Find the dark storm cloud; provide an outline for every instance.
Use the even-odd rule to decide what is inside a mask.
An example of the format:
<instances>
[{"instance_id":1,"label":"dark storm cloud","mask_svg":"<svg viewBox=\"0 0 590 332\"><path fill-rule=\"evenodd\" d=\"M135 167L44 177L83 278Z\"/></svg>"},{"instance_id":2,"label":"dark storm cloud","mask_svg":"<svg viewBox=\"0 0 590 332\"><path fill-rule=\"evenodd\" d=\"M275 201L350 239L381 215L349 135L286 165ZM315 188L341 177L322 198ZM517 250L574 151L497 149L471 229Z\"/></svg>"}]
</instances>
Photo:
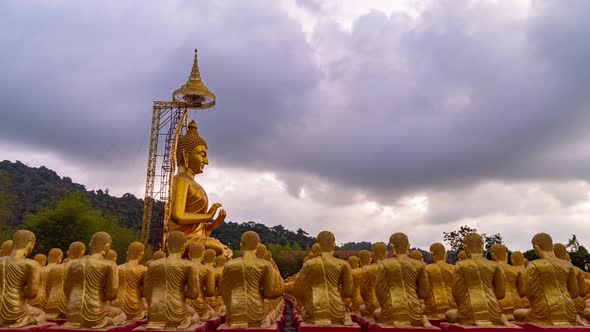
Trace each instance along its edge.
<instances>
[{"instance_id":1,"label":"dark storm cloud","mask_svg":"<svg viewBox=\"0 0 590 332\"><path fill-rule=\"evenodd\" d=\"M219 99L216 111L197 116L201 133L208 141L213 159L227 165L277 172L295 194L300 186L314 187L307 174L340 187L360 191L376 199L388 200L400 193L462 186L486 180L574 179L588 177L588 154L578 144L589 138L588 84L590 69L586 64L590 47L584 40L590 30L586 17L588 2L545 2L541 8L535 3L529 18L514 17L497 5L457 1L437 2L416 21L402 15L387 15L376 10L356 20L350 32L329 21L320 23L307 43L300 27L271 1L230 3L188 2L138 4L134 3L70 2L43 5L15 2L0 4L6 19L2 21L0 67L4 77L0 85L0 141L15 141L54 151L95 167L106 167L115 160L145 159L152 99L170 99L170 93L186 80L192 59L192 47L199 47L201 71L205 82ZM305 1L307 8L319 7L316 1Z\"/></svg>"}]
</instances>

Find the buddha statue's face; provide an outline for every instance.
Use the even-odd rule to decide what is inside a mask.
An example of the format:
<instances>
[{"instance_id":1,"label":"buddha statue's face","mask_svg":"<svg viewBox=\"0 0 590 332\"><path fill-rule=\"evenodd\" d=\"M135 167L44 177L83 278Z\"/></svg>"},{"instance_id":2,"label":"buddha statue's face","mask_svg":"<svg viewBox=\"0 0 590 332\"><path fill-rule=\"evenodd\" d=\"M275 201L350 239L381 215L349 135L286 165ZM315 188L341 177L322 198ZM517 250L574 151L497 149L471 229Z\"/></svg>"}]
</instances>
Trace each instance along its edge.
<instances>
[{"instance_id":1,"label":"buddha statue's face","mask_svg":"<svg viewBox=\"0 0 590 332\"><path fill-rule=\"evenodd\" d=\"M194 174L198 174L203 173L206 164L208 166L207 147L203 145L199 145L195 147L188 157L188 167Z\"/></svg>"}]
</instances>

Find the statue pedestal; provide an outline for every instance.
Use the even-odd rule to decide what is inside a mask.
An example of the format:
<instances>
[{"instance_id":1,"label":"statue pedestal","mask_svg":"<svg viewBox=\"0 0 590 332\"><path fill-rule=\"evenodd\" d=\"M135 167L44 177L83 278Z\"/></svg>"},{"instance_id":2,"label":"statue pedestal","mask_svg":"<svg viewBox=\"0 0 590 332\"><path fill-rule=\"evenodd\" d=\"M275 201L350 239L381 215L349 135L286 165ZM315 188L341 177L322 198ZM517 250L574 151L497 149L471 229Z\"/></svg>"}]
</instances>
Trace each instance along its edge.
<instances>
[{"instance_id":1,"label":"statue pedestal","mask_svg":"<svg viewBox=\"0 0 590 332\"><path fill-rule=\"evenodd\" d=\"M429 321L433 326L440 327L441 323L445 323L447 321L443 319L429 319Z\"/></svg>"},{"instance_id":2,"label":"statue pedestal","mask_svg":"<svg viewBox=\"0 0 590 332\"><path fill-rule=\"evenodd\" d=\"M57 318L55 319L47 319L47 322L52 323L54 323L58 325L62 325L67 321L64 319Z\"/></svg>"},{"instance_id":3,"label":"statue pedestal","mask_svg":"<svg viewBox=\"0 0 590 332\"><path fill-rule=\"evenodd\" d=\"M473 326L466 326L457 324L447 323L441 323L440 326L443 332L524 332L524 329L516 325L512 326L493 326L489 327Z\"/></svg>"},{"instance_id":4,"label":"statue pedestal","mask_svg":"<svg viewBox=\"0 0 590 332\"><path fill-rule=\"evenodd\" d=\"M142 325L133 329L132 331L135 332L168 332L172 331L179 332L208 332L207 327L207 323L205 322L200 322L196 324L195 324L188 328L183 330L178 330L180 329L173 328L166 330L150 330L146 329L146 325Z\"/></svg>"},{"instance_id":5,"label":"statue pedestal","mask_svg":"<svg viewBox=\"0 0 590 332\"><path fill-rule=\"evenodd\" d=\"M441 329L434 326L430 328L420 327L404 327L384 326L377 323L370 323L368 327L368 332L434 332L441 331Z\"/></svg>"},{"instance_id":6,"label":"statue pedestal","mask_svg":"<svg viewBox=\"0 0 590 332\"><path fill-rule=\"evenodd\" d=\"M222 318L218 317L218 318L206 321L205 323L207 324L207 332L215 332L215 331L222 323Z\"/></svg>"},{"instance_id":7,"label":"statue pedestal","mask_svg":"<svg viewBox=\"0 0 590 332\"><path fill-rule=\"evenodd\" d=\"M44 324L38 325L32 325L21 328L0 328L0 331L5 332L46 332L48 329L56 327L58 325L55 323L49 322Z\"/></svg>"},{"instance_id":8,"label":"statue pedestal","mask_svg":"<svg viewBox=\"0 0 590 332\"><path fill-rule=\"evenodd\" d=\"M590 332L590 327L578 326L565 327L563 326L551 326L541 325L530 323L516 323L521 327L527 332Z\"/></svg>"},{"instance_id":9,"label":"statue pedestal","mask_svg":"<svg viewBox=\"0 0 590 332\"><path fill-rule=\"evenodd\" d=\"M278 325L275 325L268 328L242 328L230 327L225 324L222 324L222 325L218 327L216 331L221 332L279 332L279 330Z\"/></svg>"},{"instance_id":10,"label":"statue pedestal","mask_svg":"<svg viewBox=\"0 0 590 332\"><path fill-rule=\"evenodd\" d=\"M138 326L139 322L127 322L127 324L118 326L113 326L101 329L79 328L65 327L62 325L49 328L47 332L98 332L96 331L105 332L130 332Z\"/></svg>"},{"instance_id":11,"label":"statue pedestal","mask_svg":"<svg viewBox=\"0 0 590 332\"><path fill-rule=\"evenodd\" d=\"M297 328L297 332L361 332L361 328L358 326L321 326L309 325L305 323L301 323Z\"/></svg>"}]
</instances>

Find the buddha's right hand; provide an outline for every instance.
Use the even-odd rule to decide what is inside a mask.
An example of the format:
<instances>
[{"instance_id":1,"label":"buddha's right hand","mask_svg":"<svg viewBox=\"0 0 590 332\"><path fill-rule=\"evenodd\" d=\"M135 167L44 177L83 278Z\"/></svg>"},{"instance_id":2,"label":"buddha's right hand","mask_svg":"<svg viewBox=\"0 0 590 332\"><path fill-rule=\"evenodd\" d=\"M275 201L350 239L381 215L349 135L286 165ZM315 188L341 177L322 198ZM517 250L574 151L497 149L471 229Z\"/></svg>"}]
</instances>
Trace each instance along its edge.
<instances>
[{"instance_id":1,"label":"buddha's right hand","mask_svg":"<svg viewBox=\"0 0 590 332\"><path fill-rule=\"evenodd\" d=\"M208 212L209 216L210 214L212 219L214 215L215 215L217 211L222 205L223 204L217 203L213 203Z\"/></svg>"}]
</instances>

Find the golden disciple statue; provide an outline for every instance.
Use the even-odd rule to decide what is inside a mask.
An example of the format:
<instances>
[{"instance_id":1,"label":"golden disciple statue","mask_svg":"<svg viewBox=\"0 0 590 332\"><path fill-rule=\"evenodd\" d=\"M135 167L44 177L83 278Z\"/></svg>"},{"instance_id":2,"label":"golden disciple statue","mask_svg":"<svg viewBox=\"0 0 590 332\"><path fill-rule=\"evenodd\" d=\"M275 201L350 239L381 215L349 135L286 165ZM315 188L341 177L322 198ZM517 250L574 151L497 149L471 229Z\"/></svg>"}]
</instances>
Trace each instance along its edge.
<instances>
[{"instance_id":1,"label":"golden disciple statue","mask_svg":"<svg viewBox=\"0 0 590 332\"><path fill-rule=\"evenodd\" d=\"M263 299L271 299L282 295L275 293L273 266L268 262L256 257L256 249L260 241L258 234L252 231L242 233L240 245L243 256L239 258L230 260L226 263L221 280L221 293L226 306L227 324L230 327L244 328L251 327L269 327L272 323L269 314L266 310Z\"/></svg>"},{"instance_id":2,"label":"golden disciple statue","mask_svg":"<svg viewBox=\"0 0 590 332\"><path fill-rule=\"evenodd\" d=\"M68 299L65 327L84 328L105 328L110 326L123 325L126 321L126 315L121 309L108 305L107 301L115 300L117 296L118 286L117 265L112 261L104 259L105 254L109 251L113 238L107 233L101 231L94 234L89 242L90 255L72 261L66 273L64 288L65 295Z\"/></svg>"},{"instance_id":3,"label":"golden disciple statue","mask_svg":"<svg viewBox=\"0 0 590 332\"><path fill-rule=\"evenodd\" d=\"M206 302L208 307L213 310L210 317L207 319L213 319L217 318L218 314L222 308L220 308L220 304L218 300L215 292L216 288L216 283L214 263L215 262L216 252L212 249L207 249L203 255L203 260L202 258L203 265L199 267L199 272L200 274L202 270L204 275L205 275L204 271L206 271L206 275L203 279L199 279L204 281L204 288L203 293L206 298ZM202 275L199 274L199 278ZM202 316L201 319L205 319Z\"/></svg>"},{"instance_id":4,"label":"golden disciple statue","mask_svg":"<svg viewBox=\"0 0 590 332\"><path fill-rule=\"evenodd\" d=\"M221 284L221 280L225 264L227 260L225 256L216 256L215 261L215 295L219 304L219 307L216 313L219 316L225 316L226 312L226 308L221 296L221 292L220 288Z\"/></svg>"},{"instance_id":5,"label":"golden disciple statue","mask_svg":"<svg viewBox=\"0 0 590 332\"><path fill-rule=\"evenodd\" d=\"M47 304L45 310L47 314L48 318L56 319L59 318L65 318L67 310L67 299L64 293L64 278L71 262L84 256L86 248L82 242L77 241L70 244L67 254L69 260L51 267L48 276L46 290L48 297Z\"/></svg>"},{"instance_id":6,"label":"golden disciple statue","mask_svg":"<svg viewBox=\"0 0 590 332\"><path fill-rule=\"evenodd\" d=\"M13 250L10 256L5 256L0 259L0 326L14 328L19 328L31 325L46 323L46 314L40 309L27 305L26 300L35 298L39 290L40 274L40 268L38 263L33 260L25 257L31 254L35 244L35 234L27 230L17 230L13 236Z\"/></svg>"},{"instance_id":7,"label":"golden disciple statue","mask_svg":"<svg viewBox=\"0 0 590 332\"><path fill-rule=\"evenodd\" d=\"M420 327L432 327L426 316L420 299L426 299L430 292L428 277L425 270L425 264L408 256L410 246L408 238L404 233L393 233L389 239L393 250L394 257L383 261L378 265L376 294L381 308L376 310L374 315L377 323L386 326L407 327L411 326Z\"/></svg>"},{"instance_id":8,"label":"golden disciple statue","mask_svg":"<svg viewBox=\"0 0 590 332\"><path fill-rule=\"evenodd\" d=\"M452 288L453 296L457 305L457 309L452 309L447 312L446 317L449 322L463 325L488 326L510 325L504 315L498 299L504 298L506 290L504 273L498 264L485 258L483 254L483 242L481 236L476 233L468 233L463 240L464 248L467 258L456 263L453 273L453 281Z\"/></svg>"},{"instance_id":9,"label":"golden disciple statue","mask_svg":"<svg viewBox=\"0 0 590 332\"><path fill-rule=\"evenodd\" d=\"M457 256L457 260L460 261L464 260L468 258L466 252L463 250L462 250L458 252Z\"/></svg>"},{"instance_id":10,"label":"golden disciple statue","mask_svg":"<svg viewBox=\"0 0 590 332\"><path fill-rule=\"evenodd\" d=\"M378 242L373 245L372 249L372 253L365 251L360 251L359 255L361 262L363 273L361 288L361 293L364 303L364 307L361 307L361 314L369 318L373 318L374 311L380 307L375 292L377 277L378 264L387 257L387 248L386 244L382 242ZM373 261L371 264L371 255L372 254Z\"/></svg>"},{"instance_id":11,"label":"golden disciple statue","mask_svg":"<svg viewBox=\"0 0 590 332\"><path fill-rule=\"evenodd\" d=\"M146 318L146 309L143 302L143 291L144 281L146 276L147 268L140 263L144 256L145 248L143 244L139 242L134 242L129 245L127 253L127 263L118 266L119 287L116 300L113 303L114 306L120 308L126 315L128 320L140 320Z\"/></svg>"},{"instance_id":12,"label":"golden disciple statue","mask_svg":"<svg viewBox=\"0 0 590 332\"><path fill-rule=\"evenodd\" d=\"M11 254L13 245L13 241L11 240L7 240L3 242L0 247L0 257L3 257L8 256Z\"/></svg>"},{"instance_id":13,"label":"golden disciple statue","mask_svg":"<svg viewBox=\"0 0 590 332\"><path fill-rule=\"evenodd\" d=\"M515 309L524 308L521 299L526 293L525 277L523 271L517 267L512 266L507 263L508 257L507 249L503 244L497 243L492 245L490 249L492 258L500 267L503 271L506 279L506 290L504 298L499 301L505 316L510 320L514 319L513 313Z\"/></svg>"},{"instance_id":14,"label":"golden disciple statue","mask_svg":"<svg viewBox=\"0 0 590 332\"><path fill-rule=\"evenodd\" d=\"M196 298L188 300L187 303L195 310L198 315L200 320L204 321L217 318L215 311L208 305L206 298L214 295L215 283L214 271L209 267L202 264L205 248L201 243L192 243L189 248L189 257L194 264L197 272L198 280L198 292Z\"/></svg>"},{"instance_id":15,"label":"golden disciple statue","mask_svg":"<svg viewBox=\"0 0 590 332\"><path fill-rule=\"evenodd\" d=\"M52 268L61 262L63 257L63 252L57 248L53 248L49 251L48 264L41 267L40 273L41 277L40 282L40 286L38 294L34 299L29 301L29 304L38 308L42 310L45 310L47 303L48 296L47 287L47 283L49 272Z\"/></svg>"},{"instance_id":16,"label":"golden disciple statue","mask_svg":"<svg viewBox=\"0 0 590 332\"><path fill-rule=\"evenodd\" d=\"M317 257L321 255L321 249L319 243L314 243L311 248L310 253L304 258L304 262L309 259L312 258Z\"/></svg>"},{"instance_id":17,"label":"golden disciple statue","mask_svg":"<svg viewBox=\"0 0 590 332\"><path fill-rule=\"evenodd\" d=\"M144 287L144 295L148 304L148 318L146 329L161 330L175 328L179 330L187 329L199 322L199 317L193 308L186 303L188 299L195 299L198 294L198 277L195 263L182 259L187 243L187 238L185 234L176 230L168 235L166 247L168 251L168 257L155 260L148 267L147 276Z\"/></svg>"},{"instance_id":18,"label":"golden disciple statue","mask_svg":"<svg viewBox=\"0 0 590 332\"><path fill-rule=\"evenodd\" d=\"M540 258L530 262L526 271L527 295L531 308L515 310L514 315L516 320L529 322L544 325L569 326L578 325L576 308L573 299L579 296L578 284L574 267L568 262L559 259L554 255L552 238L547 233L537 233L531 241L536 255Z\"/></svg>"},{"instance_id":19,"label":"golden disciple statue","mask_svg":"<svg viewBox=\"0 0 590 332\"><path fill-rule=\"evenodd\" d=\"M217 217L214 217L222 204L214 203L209 207L208 197L201 185L194 180L195 176L203 172L206 165L208 165L207 144L197 131L197 124L192 120L188 126L186 134L179 138L176 155L178 171L173 179L171 199L171 216L170 231L182 231L186 235L190 243L201 243L207 248L215 250L217 254L231 257L232 253L230 249L214 238L210 237L211 232L224 222L226 215L225 210L221 209Z\"/></svg>"},{"instance_id":20,"label":"golden disciple statue","mask_svg":"<svg viewBox=\"0 0 590 332\"><path fill-rule=\"evenodd\" d=\"M522 273L524 277L525 289L526 290L526 275L525 258L521 251L515 251L510 254L509 260L511 265L518 268ZM526 296L526 292L525 292L524 296L521 296L521 300L522 308L529 308L530 306L528 299Z\"/></svg>"},{"instance_id":21,"label":"golden disciple statue","mask_svg":"<svg viewBox=\"0 0 590 332\"><path fill-rule=\"evenodd\" d=\"M105 253L104 259L112 261L116 263L117 263L117 261L118 255L116 251L112 249L109 249L106 254Z\"/></svg>"},{"instance_id":22,"label":"golden disciple statue","mask_svg":"<svg viewBox=\"0 0 590 332\"><path fill-rule=\"evenodd\" d=\"M353 281L353 292L352 296L350 300L350 312L354 314L360 314L360 309L363 304L360 287L362 282L363 272L360 266L360 259L356 256L353 255L348 258L348 262L351 268L352 277Z\"/></svg>"},{"instance_id":23,"label":"golden disciple statue","mask_svg":"<svg viewBox=\"0 0 590 332\"><path fill-rule=\"evenodd\" d=\"M408 255L409 258L425 263L423 255L421 251L419 250L411 250Z\"/></svg>"},{"instance_id":24,"label":"golden disciple statue","mask_svg":"<svg viewBox=\"0 0 590 332\"><path fill-rule=\"evenodd\" d=\"M321 256L309 259L304 263L295 282L295 290L299 293L297 297L302 300L302 305L305 309L303 319L305 323L318 326L341 325L352 325L352 321L342 298L350 298L353 294L353 285L351 269L348 262L334 257L335 241L334 235L327 231L323 231L318 234L317 239L322 252Z\"/></svg>"},{"instance_id":25,"label":"golden disciple statue","mask_svg":"<svg viewBox=\"0 0 590 332\"><path fill-rule=\"evenodd\" d=\"M579 292L579 296L574 298L574 302L578 316L579 322L582 325L587 325L590 317L590 306L589 309L586 308L585 297L589 292L589 288L587 283L585 279L584 272L578 267L574 266L576 277L578 284ZM566 248L562 243L554 243L554 253L556 257L567 262L571 263L571 260Z\"/></svg>"},{"instance_id":26,"label":"golden disciple statue","mask_svg":"<svg viewBox=\"0 0 590 332\"><path fill-rule=\"evenodd\" d=\"M446 249L442 243L433 243L430 247L433 263L426 266L426 271L431 289L431 292L425 300L427 314L430 318L437 319L444 319L446 312L450 309L457 308L452 295L452 275L454 266L446 262Z\"/></svg>"},{"instance_id":27,"label":"golden disciple statue","mask_svg":"<svg viewBox=\"0 0 590 332\"><path fill-rule=\"evenodd\" d=\"M33 259L34 260L38 263L41 268L46 266L47 262L47 256L43 254L36 254Z\"/></svg>"}]
</instances>

